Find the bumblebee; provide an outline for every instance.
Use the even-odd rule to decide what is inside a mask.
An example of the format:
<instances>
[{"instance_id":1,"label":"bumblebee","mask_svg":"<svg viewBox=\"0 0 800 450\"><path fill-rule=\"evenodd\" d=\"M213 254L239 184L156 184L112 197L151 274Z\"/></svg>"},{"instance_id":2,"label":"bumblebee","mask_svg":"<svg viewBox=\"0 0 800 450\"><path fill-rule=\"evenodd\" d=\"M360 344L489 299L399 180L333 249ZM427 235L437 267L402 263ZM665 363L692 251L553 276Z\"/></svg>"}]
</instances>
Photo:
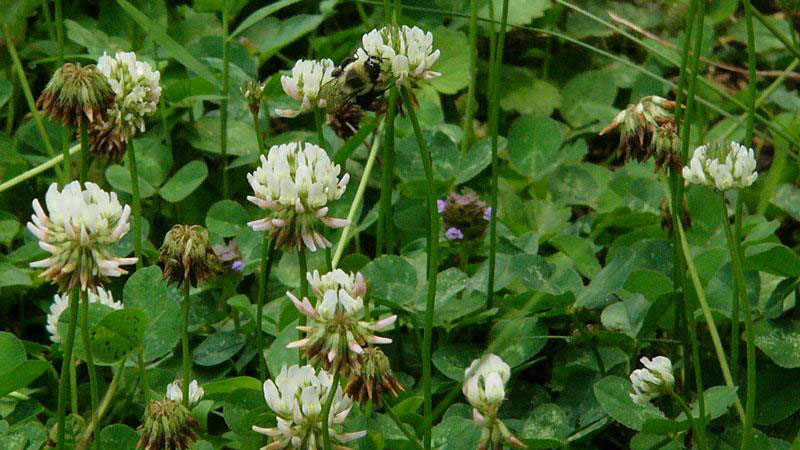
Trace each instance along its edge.
<instances>
[{"instance_id":1,"label":"bumblebee","mask_svg":"<svg viewBox=\"0 0 800 450\"><path fill-rule=\"evenodd\" d=\"M326 109L329 114L336 114L353 103L366 110L374 110L376 101L384 92L381 62L379 58L372 56L362 58L352 57L345 58L331 73L333 78L322 86L321 95L326 101Z\"/></svg>"}]
</instances>

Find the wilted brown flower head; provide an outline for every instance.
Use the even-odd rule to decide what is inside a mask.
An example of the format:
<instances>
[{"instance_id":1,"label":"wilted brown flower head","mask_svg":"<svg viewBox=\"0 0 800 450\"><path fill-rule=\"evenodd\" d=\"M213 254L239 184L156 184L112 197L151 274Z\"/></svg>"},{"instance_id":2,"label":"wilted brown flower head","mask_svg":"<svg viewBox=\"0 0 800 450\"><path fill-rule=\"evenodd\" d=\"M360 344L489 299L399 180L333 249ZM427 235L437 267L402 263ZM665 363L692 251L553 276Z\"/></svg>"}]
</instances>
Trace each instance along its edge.
<instances>
[{"instance_id":1,"label":"wilted brown flower head","mask_svg":"<svg viewBox=\"0 0 800 450\"><path fill-rule=\"evenodd\" d=\"M351 103L347 103L333 113L328 114L328 123L340 138L346 139L355 135L358 131L363 113L362 108L355 104Z\"/></svg>"},{"instance_id":2,"label":"wilted brown flower head","mask_svg":"<svg viewBox=\"0 0 800 450\"><path fill-rule=\"evenodd\" d=\"M618 128L620 132L620 141L618 150L624 158L626 162L633 158L642 163L654 155L657 170L667 165L679 170L681 166L680 156L678 155L679 143L674 115L675 102L656 96L647 96L632 104L618 114L610 124L598 134L603 135Z\"/></svg>"},{"instance_id":3,"label":"wilted brown flower head","mask_svg":"<svg viewBox=\"0 0 800 450\"><path fill-rule=\"evenodd\" d=\"M196 419L188 409L179 402L164 398L164 400L155 400L148 405L145 412L144 422L140 427L141 437L137 444L136 449L153 450L187 450L191 448L198 437L194 431L199 425Z\"/></svg>"},{"instance_id":4,"label":"wilted brown flower head","mask_svg":"<svg viewBox=\"0 0 800 450\"><path fill-rule=\"evenodd\" d=\"M43 111L50 119L73 127L78 125L83 115L90 124L101 121L109 104L113 101L114 94L105 76L97 70L95 65L83 65L76 63L66 63L55 72L36 102L36 106Z\"/></svg>"},{"instance_id":5,"label":"wilted brown flower head","mask_svg":"<svg viewBox=\"0 0 800 450\"><path fill-rule=\"evenodd\" d=\"M448 195L446 199L437 201L438 210L443 219L446 239L453 241L471 241L483 238L486 232L491 214L491 208L473 191L469 189L464 189L461 194L454 192Z\"/></svg>"},{"instance_id":6,"label":"wilted brown flower head","mask_svg":"<svg viewBox=\"0 0 800 450\"><path fill-rule=\"evenodd\" d=\"M352 375L345 389L346 394L358 402L363 404L372 399L378 406L382 405L384 394L388 392L395 396L399 395L404 389L394 376L388 359L380 348L369 346L360 356L361 362L359 370Z\"/></svg>"},{"instance_id":7,"label":"wilted brown flower head","mask_svg":"<svg viewBox=\"0 0 800 450\"><path fill-rule=\"evenodd\" d=\"M188 225L176 224L166 235L161 250L160 262L164 265L164 277L171 282L177 283L190 282L192 286L196 286L200 283L217 274L221 271L221 265L209 241L208 231L204 227L197 225Z\"/></svg>"}]
</instances>

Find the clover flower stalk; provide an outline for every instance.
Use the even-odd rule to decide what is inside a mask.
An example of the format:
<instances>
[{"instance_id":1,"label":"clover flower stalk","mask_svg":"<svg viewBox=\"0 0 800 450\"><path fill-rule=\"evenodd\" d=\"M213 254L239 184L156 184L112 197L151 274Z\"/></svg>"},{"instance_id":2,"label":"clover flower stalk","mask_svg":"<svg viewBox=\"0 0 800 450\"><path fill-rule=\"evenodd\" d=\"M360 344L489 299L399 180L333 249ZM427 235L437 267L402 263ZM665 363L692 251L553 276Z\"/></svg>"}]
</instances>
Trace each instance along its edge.
<instances>
[{"instance_id":1,"label":"clover flower stalk","mask_svg":"<svg viewBox=\"0 0 800 450\"><path fill-rule=\"evenodd\" d=\"M54 299L49 309L46 321L46 330L50 336L50 340L54 343L62 343L62 339L59 333L59 322L62 313L68 309L69 305L69 293L55 294ZM98 285L96 292L88 292L89 304L100 304L115 310L123 309L123 303L114 300L112 293L99 286Z\"/></svg>"},{"instance_id":2,"label":"clover flower stalk","mask_svg":"<svg viewBox=\"0 0 800 450\"><path fill-rule=\"evenodd\" d=\"M473 360L471 364L465 371L462 391L473 409L473 418L476 424L482 429L479 449L501 450L506 444L516 448L527 448L524 444L510 432L503 422L498 417L498 411L505 398L505 385L510 377L510 367L497 355L490 353L480 358Z\"/></svg>"},{"instance_id":3,"label":"clover flower stalk","mask_svg":"<svg viewBox=\"0 0 800 450\"><path fill-rule=\"evenodd\" d=\"M284 92L289 96L300 103L296 109L276 109L275 113L282 117L292 118L302 113L326 107L326 101L321 94L322 87L333 79L332 74L335 66L332 60L328 59L320 60L297 60L290 74L281 76L281 82Z\"/></svg>"},{"instance_id":4,"label":"clover flower stalk","mask_svg":"<svg viewBox=\"0 0 800 450\"><path fill-rule=\"evenodd\" d=\"M340 269L321 275L316 271L307 274L307 278L317 302L314 306L307 297L299 299L289 291L287 294L299 311L313 322L307 326L297 327L307 335L299 340L289 343L287 347L302 349L310 364L320 365L327 370L349 374L352 370L360 371L365 347L371 345L392 343L391 339L378 336L375 333L385 330L394 324L398 316L393 315L374 322L365 320L364 299L367 289L363 276L359 273L347 273Z\"/></svg>"},{"instance_id":5,"label":"clover flower stalk","mask_svg":"<svg viewBox=\"0 0 800 450\"><path fill-rule=\"evenodd\" d=\"M156 111L161 96L160 73L145 62L137 60L134 52L117 52L114 57L105 54L98 59L97 68L107 79L115 96L113 104L107 110L107 120L92 125L90 132L91 151L106 155L110 159L117 159L127 151L128 155L128 165L131 181L132 204L134 217L133 236L135 255L139 258L137 269L143 265L142 252L141 200L139 188L139 180L134 147L132 139L136 131L145 132L145 117Z\"/></svg>"},{"instance_id":6,"label":"clover flower stalk","mask_svg":"<svg viewBox=\"0 0 800 450\"><path fill-rule=\"evenodd\" d=\"M682 174L687 185L692 184L707 185L721 192L734 188L743 189L753 184L758 177L755 157L753 149L749 149L736 142L732 141L727 145L719 143L702 145L696 148L688 165L683 168Z\"/></svg>"},{"instance_id":7,"label":"clover flower stalk","mask_svg":"<svg viewBox=\"0 0 800 450\"><path fill-rule=\"evenodd\" d=\"M136 258L117 257L111 248L128 232L130 208L120 204L115 193L107 193L92 183L85 183L83 190L79 182L75 181L67 185L60 192L56 183L51 184L45 196L46 213L38 199L33 201L34 213L26 227L39 241L39 246L51 255L47 258L31 263L30 267L46 269L39 275L51 283L58 284L61 291L73 290L70 302L70 323L65 345L65 356L59 389L64 389L71 364L77 313L77 299L80 293L83 305L81 317L82 333L90 379L93 411L97 403L97 387L93 360L89 343L88 312L88 291L95 291L102 281L128 273L121 266L135 264ZM63 446L64 417L66 396L65 390L59 393L58 421L59 427L59 446Z\"/></svg>"},{"instance_id":8,"label":"clover flower stalk","mask_svg":"<svg viewBox=\"0 0 800 450\"><path fill-rule=\"evenodd\" d=\"M171 282L181 284L183 289L182 320L182 342L183 380L189 380L191 373L191 357L189 352L188 329L190 302L190 286L195 286L220 273L222 267L209 241L208 231L200 225L187 225L177 224L172 227L165 237L161 250L160 260L164 267L163 277ZM189 398L188 385L182 384L184 404L188 407Z\"/></svg>"},{"instance_id":9,"label":"clover flower stalk","mask_svg":"<svg viewBox=\"0 0 800 450\"><path fill-rule=\"evenodd\" d=\"M269 407L277 416L276 426L270 427L252 426L253 431L268 436L271 441L261 450L279 450L288 449L321 450L323 446L323 428L329 433L335 449L340 450L350 450L344 444L360 438L366 435L366 431L351 432L347 433L340 431L340 427L344 424L353 404L351 399L343 393L342 388L335 381L337 377L333 377L323 369L316 370L310 365L300 366L283 366L276 379L265 381L263 387L265 399ZM328 418L322 417L324 399L328 397L329 392L334 392Z\"/></svg>"},{"instance_id":10,"label":"clover flower stalk","mask_svg":"<svg viewBox=\"0 0 800 450\"><path fill-rule=\"evenodd\" d=\"M387 26L380 29L374 29L362 37L362 47L358 49L355 56L358 58L375 57L382 61L384 73L390 74L391 80L399 86L408 87L415 87L421 82L427 81L440 76L440 72L436 72L430 69L440 56L440 51L433 48L433 36L431 32L426 32L416 26L410 27L404 25L400 27Z\"/></svg>"},{"instance_id":11,"label":"clover flower stalk","mask_svg":"<svg viewBox=\"0 0 800 450\"><path fill-rule=\"evenodd\" d=\"M143 422L139 429L141 436L136 446L137 449L152 450L162 450L166 449L185 450L192 448L198 437L195 431L199 426L198 421L188 408L185 397L181 394L181 390L174 382L168 386L166 398L152 401L147 405ZM197 402L202 397L203 391L194 380L192 384L195 388L192 395Z\"/></svg>"}]
</instances>

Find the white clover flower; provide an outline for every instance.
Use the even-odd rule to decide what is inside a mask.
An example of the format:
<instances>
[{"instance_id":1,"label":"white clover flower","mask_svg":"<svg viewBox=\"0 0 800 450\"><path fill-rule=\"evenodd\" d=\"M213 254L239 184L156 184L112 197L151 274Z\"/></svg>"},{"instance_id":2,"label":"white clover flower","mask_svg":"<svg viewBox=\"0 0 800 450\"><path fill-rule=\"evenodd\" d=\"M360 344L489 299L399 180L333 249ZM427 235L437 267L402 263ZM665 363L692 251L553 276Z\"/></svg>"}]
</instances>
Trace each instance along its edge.
<instances>
[{"instance_id":1,"label":"white clover flower","mask_svg":"<svg viewBox=\"0 0 800 450\"><path fill-rule=\"evenodd\" d=\"M298 60L292 70L291 76L281 75L281 83L285 93L300 103L299 109L276 109L276 113L282 117L290 118L295 117L301 113L312 110L316 107L325 108L325 99L320 97L320 91L323 85L333 79L331 74L335 67L333 61L328 59L320 60Z\"/></svg>"},{"instance_id":2,"label":"white clover flower","mask_svg":"<svg viewBox=\"0 0 800 450\"><path fill-rule=\"evenodd\" d=\"M337 269L322 276L316 271L307 273L307 278L316 298L316 306L312 305L308 298L299 299L290 292L286 292L299 311L313 321L313 325L297 327L306 333L306 337L288 344L287 348L303 348L311 364L321 363L325 369L350 371L359 369L361 365L359 356L363 354L365 345L392 343L391 339L373 334L386 329L396 322L397 316L393 315L374 322L364 320L364 297L367 289L363 276L359 273L348 273Z\"/></svg>"},{"instance_id":3,"label":"white clover flower","mask_svg":"<svg viewBox=\"0 0 800 450\"><path fill-rule=\"evenodd\" d=\"M756 162L753 149L749 149L736 142L731 142L729 148L719 144L708 144L696 148L688 165L683 168L682 174L687 184L698 184L711 186L721 192L731 188L745 188L753 184L757 180Z\"/></svg>"},{"instance_id":4,"label":"white clover flower","mask_svg":"<svg viewBox=\"0 0 800 450\"><path fill-rule=\"evenodd\" d=\"M442 75L430 69L440 56L440 51L433 48L433 35L415 26L409 27L404 25L400 28L385 27L379 30L374 29L362 37L362 47L356 53L356 58L364 58L370 56L378 58L383 62L384 70L392 75L398 85L410 87L420 81L429 80Z\"/></svg>"},{"instance_id":5,"label":"white clover flower","mask_svg":"<svg viewBox=\"0 0 800 450\"><path fill-rule=\"evenodd\" d=\"M255 194L246 198L261 208L271 210L271 216L247 223L256 231L268 231L278 246L299 247L303 245L312 252L320 248L328 248L332 244L316 229L319 222L331 228L339 228L348 225L349 221L328 216L328 203L338 199L343 195L349 180L349 174L345 174L340 178L341 167L333 163L321 147L308 143L290 143L272 146L267 157L261 155L261 166L246 176Z\"/></svg>"},{"instance_id":6,"label":"white clover flower","mask_svg":"<svg viewBox=\"0 0 800 450\"><path fill-rule=\"evenodd\" d=\"M344 433L337 431L336 426L343 424L352 407L352 400L344 394L341 386L337 386L327 423L322 416L323 405L332 386L333 377L321 368L317 373L311 365L301 366L283 366L275 380L267 380L263 386L264 394L267 404L277 416L277 426L269 428L256 426L252 427L253 431L270 437L271 443L261 450L304 449L322 449L322 427L327 425L330 435L331 441L337 449L344 450L348 449L343 444L362 437L366 435L366 431Z\"/></svg>"},{"instance_id":7,"label":"white clover flower","mask_svg":"<svg viewBox=\"0 0 800 450\"><path fill-rule=\"evenodd\" d=\"M636 404L646 404L651 400L661 395L671 392L674 382L674 378L672 374L672 364L668 357L658 356L651 360L643 356L640 361L646 368L634 370L630 377L634 391L630 396Z\"/></svg>"},{"instance_id":8,"label":"white clover flower","mask_svg":"<svg viewBox=\"0 0 800 450\"><path fill-rule=\"evenodd\" d=\"M39 246L52 255L48 258L31 263L30 267L47 269L40 276L51 282L58 283L63 290L80 284L83 290L94 288L101 279L128 274L120 266L134 264L138 260L134 257L128 258L116 257L110 248L127 233L130 227L128 220L131 211L129 205L121 206L115 193L107 193L93 183L87 182L83 191L78 181L74 181L59 191L56 183L51 184L45 196L45 201L49 214L45 213L38 200L33 201L34 213L26 227L39 239Z\"/></svg>"},{"instance_id":9,"label":"white clover flower","mask_svg":"<svg viewBox=\"0 0 800 450\"><path fill-rule=\"evenodd\" d=\"M161 95L160 76L159 71L155 70L146 62L137 60L134 52L117 52L113 58L104 53L98 60L97 68L107 79L115 95L114 106L108 110L109 122L115 124L124 124L128 137L132 136L136 128L141 132L145 131L144 117L155 112Z\"/></svg>"},{"instance_id":10,"label":"white clover flower","mask_svg":"<svg viewBox=\"0 0 800 450\"><path fill-rule=\"evenodd\" d=\"M183 379L177 379L167 386L166 397L170 400L180 403L183 401L183 395L182 391L183 383ZM204 390L195 379L189 385L188 393L189 399L189 406L190 408L196 405L202 398L204 394Z\"/></svg>"},{"instance_id":11,"label":"white clover flower","mask_svg":"<svg viewBox=\"0 0 800 450\"><path fill-rule=\"evenodd\" d=\"M51 341L55 343L60 343L61 339L58 333L58 324L62 313L68 309L69 305L69 292L62 294L56 294L47 314L47 320L46 329L50 336ZM98 286L96 293L89 290L88 297L89 303L99 303L116 310L123 308L123 303L114 300L112 293Z\"/></svg>"}]
</instances>

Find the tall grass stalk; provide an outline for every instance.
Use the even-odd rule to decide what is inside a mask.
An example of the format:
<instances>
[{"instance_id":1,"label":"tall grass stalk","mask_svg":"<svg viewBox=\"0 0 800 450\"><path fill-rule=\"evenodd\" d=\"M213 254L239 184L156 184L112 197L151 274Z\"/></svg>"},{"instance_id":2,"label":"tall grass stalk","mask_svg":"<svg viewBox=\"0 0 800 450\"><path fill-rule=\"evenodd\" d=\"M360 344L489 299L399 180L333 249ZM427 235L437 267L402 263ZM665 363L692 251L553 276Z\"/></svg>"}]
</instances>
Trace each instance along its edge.
<instances>
[{"instance_id":1,"label":"tall grass stalk","mask_svg":"<svg viewBox=\"0 0 800 450\"><path fill-rule=\"evenodd\" d=\"M80 288L77 286L72 289L69 301L69 323L67 335L64 344L64 355L61 369L58 392L57 413L57 450L64 450L65 446L65 416L68 399L69 381L69 375L73 361L73 350L78 318Z\"/></svg>"},{"instance_id":2,"label":"tall grass stalk","mask_svg":"<svg viewBox=\"0 0 800 450\"><path fill-rule=\"evenodd\" d=\"M491 209L489 233L489 251L487 293L487 308L491 308L493 303L495 280L497 233L498 185L498 167L499 163L498 156L499 114L499 81L501 74L508 9L508 0L503 0L499 34L491 68L489 125L491 137L492 162L491 167L492 178L491 187Z\"/></svg>"},{"instance_id":3,"label":"tall grass stalk","mask_svg":"<svg viewBox=\"0 0 800 450\"><path fill-rule=\"evenodd\" d=\"M439 216L436 204L436 187L434 182L431 157L429 149L425 140L409 93L404 88L401 93L405 112L410 118L423 164L427 186L427 204L429 219L429 233L427 237L427 294L422 353L424 409L424 417L430 417L432 413L432 347L432 341L434 310L439 260L438 262L439 246ZM424 446L426 450L431 450L431 427L429 426L424 430Z\"/></svg>"},{"instance_id":4,"label":"tall grass stalk","mask_svg":"<svg viewBox=\"0 0 800 450\"><path fill-rule=\"evenodd\" d=\"M695 433L699 449L703 450L707 450L709 449L704 427L702 424L698 425L696 420L695 420L691 409L683 399L679 395L671 391L670 395L679 405L684 412L691 426ZM701 412L700 421L702 422L706 421ZM702 393L700 395L702 398Z\"/></svg>"},{"instance_id":5,"label":"tall grass stalk","mask_svg":"<svg viewBox=\"0 0 800 450\"><path fill-rule=\"evenodd\" d=\"M0 184L0 193L36 176L58 165L64 158L64 154L58 154L47 161L32 168ZM80 151L80 145L75 145L69 149L69 154L74 155Z\"/></svg>"},{"instance_id":6,"label":"tall grass stalk","mask_svg":"<svg viewBox=\"0 0 800 450\"><path fill-rule=\"evenodd\" d=\"M137 165L135 153L134 139L130 139L127 146L128 163L131 185L132 202L133 224L133 234L134 252L137 259L136 266L137 270L143 267L142 238L142 218L141 201Z\"/></svg>"},{"instance_id":7,"label":"tall grass stalk","mask_svg":"<svg viewBox=\"0 0 800 450\"><path fill-rule=\"evenodd\" d=\"M222 21L223 29L223 60L221 86L220 115L220 150L222 162L222 193L223 199L227 199L229 195L228 164L227 157L227 133L229 82L229 64L230 42L228 38L229 32L229 21L228 0L223 1Z\"/></svg>"},{"instance_id":8,"label":"tall grass stalk","mask_svg":"<svg viewBox=\"0 0 800 450\"><path fill-rule=\"evenodd\" d=\"M467 100L461 146L461 157L464 158L474 137L474 131L473 120L477 105L476 92L477 71L478 49L477 42L478 4L478 0L470 0L469 42L470 48L469 82L468 81Z\"/></svg>"}]
</instances>

